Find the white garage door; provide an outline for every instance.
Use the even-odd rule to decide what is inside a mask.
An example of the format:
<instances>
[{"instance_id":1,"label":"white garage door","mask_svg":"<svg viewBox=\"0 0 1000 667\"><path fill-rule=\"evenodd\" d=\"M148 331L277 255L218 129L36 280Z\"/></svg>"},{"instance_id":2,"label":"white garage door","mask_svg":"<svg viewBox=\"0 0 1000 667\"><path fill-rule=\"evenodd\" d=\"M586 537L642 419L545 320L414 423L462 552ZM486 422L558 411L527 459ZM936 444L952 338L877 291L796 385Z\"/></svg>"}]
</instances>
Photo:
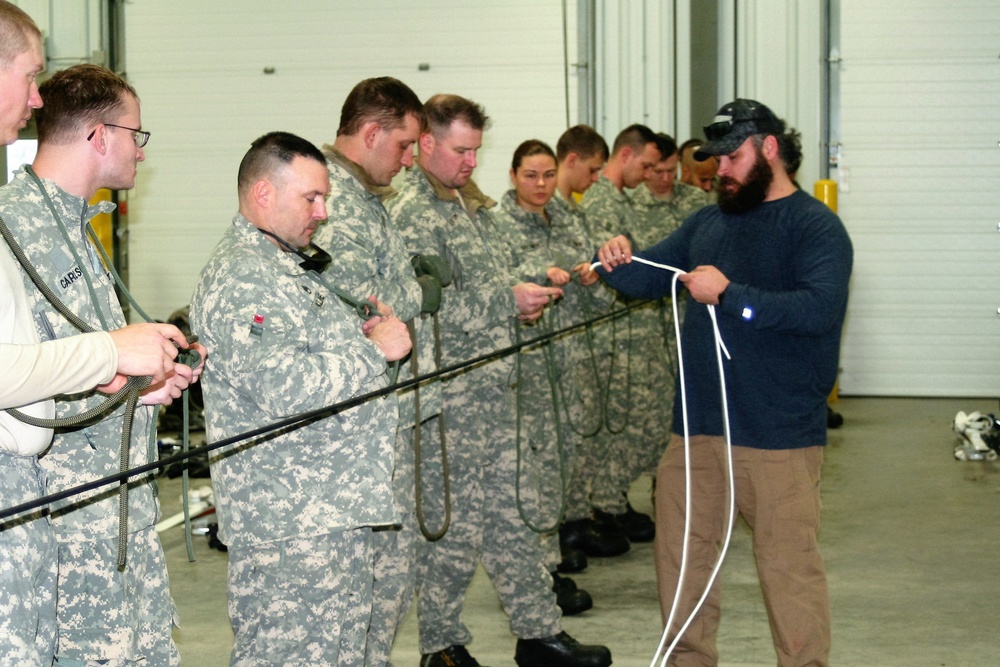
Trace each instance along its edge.
<instances>
[{"instance_id":1,"label":"white garage door","mask_svg":"<svg viewBox=\"0 0 1000 667\"><path fill-rule=\"evenodd\" d=\"M320 144L334 140L344 97L360 79L388 74L407 82L423 100L438 92L458 93L482 103L492 119L475 177L486 193L497 200L510 185L507 174L514 149L524 139L539 138L554 144L567 124L563 38L563 3L522 0L436 0L427 3L408 0L331 0L208 2L201 0L146 0L126 4L126 69L142 100L143 126L153 132L134 190L130 195L131 289L151 315L162 318L189 300L198 274L237 209L235 172L252 139L272 130L289 130ZM566 25L576 28L575 3L569 2ZM576 33L568 35L570 63L575 61ZM576 101L575 70L568 99Z\"/></svg>"},{"instance_id":2,"label":"white garage door","mask_svg":"<svg viewBox=\"0 0 1000 667\"><path fill-rule=\"evenodd\" d=\"M855 266L842 358L841 390L850 394L933 396L1000 396L1000 85L1000 4L994 0L880 0L841 0L841 97L844 180L839 209L855 245Z\"/></svg>"}]
</instances>

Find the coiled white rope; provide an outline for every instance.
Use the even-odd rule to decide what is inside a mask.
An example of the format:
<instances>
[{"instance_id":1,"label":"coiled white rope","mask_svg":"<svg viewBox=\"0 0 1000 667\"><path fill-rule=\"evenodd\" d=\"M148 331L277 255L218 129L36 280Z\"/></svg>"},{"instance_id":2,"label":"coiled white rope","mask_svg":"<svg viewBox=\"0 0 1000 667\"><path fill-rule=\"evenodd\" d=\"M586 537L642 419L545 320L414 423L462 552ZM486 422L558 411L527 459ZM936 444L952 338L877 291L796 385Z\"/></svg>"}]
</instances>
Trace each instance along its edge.
<instances>
[{"instance_id":1,"label":"coiled white rope","mask_svg":"<svg viewBox=\"0 0 1000 667\"><path fill-rule=\"evenodd\" d=\"M705 588L696 605L665 650L670 629L678 612L683 584L687 569L691 519L691 488L690 439L684 366L677 297L679 276L687 272L675 267L655 262L633 255L632 261L674 273L671 287L675 334L677 345L678 366L685 454L685 519L681 561L675 593L662 635L649 667L656 667L658 659L660 667L665 667L670 656L696 615L700 610L708 596L720 570L729 546L735 521L735 492L728 406L723 359L732 359L722 339L718 324L715 305L706 304L713 327L723 412L723 422L727 453L729 492L729 504L727 532L721 551ZM602 264L595 261L591 266L592 271Z\"/></svg>"}]
</instances>

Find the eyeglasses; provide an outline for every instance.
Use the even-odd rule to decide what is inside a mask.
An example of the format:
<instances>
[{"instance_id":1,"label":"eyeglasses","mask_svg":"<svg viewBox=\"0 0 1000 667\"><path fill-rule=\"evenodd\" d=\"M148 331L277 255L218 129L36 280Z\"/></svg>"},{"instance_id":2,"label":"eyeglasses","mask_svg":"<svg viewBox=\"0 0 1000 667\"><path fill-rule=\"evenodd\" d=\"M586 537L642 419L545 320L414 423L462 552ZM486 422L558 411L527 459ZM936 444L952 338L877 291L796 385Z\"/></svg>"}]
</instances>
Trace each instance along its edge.
<instances>
[{"instance_id":1,"label":"eyeglasses","mask_svg":"<svg viewBox=\"0 0 1000 667\"><path fill-rule=\"evenodd\" d=\"M734 124L756 121L768 121L768 118L760 117L753 117L734 120L732 119L715 122L703 128L706 138L711 141L724 137L729 134Z\"/></svg>"},{"instance_id":2,"label":"eyeglasses","mask_svg":"<svg viewBox=\"0 0 1000 667\"><path fill-rule=\"evenodd\" d=\"M131 132L135 143L138 148L142 148L147 144L151 134L151 132L110 123L103 123L103 125L110 127L114 127L127 130ZM93 138L96 132L96 128L88 135L87 140L89 141Z\"/></svg>"}]
</instances>

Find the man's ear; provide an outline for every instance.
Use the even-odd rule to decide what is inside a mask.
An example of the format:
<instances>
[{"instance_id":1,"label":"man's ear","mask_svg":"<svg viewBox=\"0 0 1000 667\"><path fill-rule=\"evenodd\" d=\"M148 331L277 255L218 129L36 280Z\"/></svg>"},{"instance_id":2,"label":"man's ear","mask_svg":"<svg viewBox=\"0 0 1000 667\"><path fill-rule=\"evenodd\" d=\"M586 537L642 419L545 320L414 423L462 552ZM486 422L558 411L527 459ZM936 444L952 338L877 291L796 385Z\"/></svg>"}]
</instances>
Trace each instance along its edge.
<instances>
[{"instance_id":1,"label":"man's ear","mask_svg":"<svg viewBox=\"0 0 1000 667\"><path fill-rule=\"evenodd\" d=\"M268 208L273 202L275 195L275 187L271 182L265 179L260 179L253 184L250 189L250 197L253 203L258 207L264 209Z\"/></svg>"},{"instance_id":2,"label":"man's ear","mask_svg":"<svg viewBox=\"0 0 1000 667\"><path fill-rule=\"evenodd\" d=\"M89 140L89 142L96 151L103 156L107 153L108 148L107 143L107 134L108 130L107 126L103 124L99 124L93 131L93 135Z\"/></svg>"},{"instance_id":3,"label":"man's ear","mask_svg":"<svg viewBox=\"0 0 1000 667\"><path fill-rule=\"evenodd\" d=\"M373 121L365 124L362 128L362 135L366 149L371 149L374 147L376 138L377 138L378 134L382 129L381 125Z\"/></svg>"},{"instance_id":4,"label":"man's ear","mask_svg":"<svg viewBox=\"0 0 1000 667\"><path fill-rule=\"evenodd\" d=\"M570 152L563 161L563 165L570 169L574 168L580 160L580 156L574 152Z\"/></svg>"},{"instance_id":5,"label":"man's ear","mask_svg":"<svg viewBox=\"0 0 1000 667\"><path fill-rule=\"evenodd\" d=\"M428 155L433 152L436 142L431 132L426 132L421 134L418 142L420 149L420 153L424 155Z\"/></svg>"},{"instance_id":6,"label":"man's ear","mask_svg":"<svg viewBox=\"0 0 1000 667\"><path fill-rule=\"evenodd\" d=\"M773 135L767 135L764 139L762 146L762 151L765 158L770 161L779 158L779 150L777 137Z\"/></svg>"}]
</instances>

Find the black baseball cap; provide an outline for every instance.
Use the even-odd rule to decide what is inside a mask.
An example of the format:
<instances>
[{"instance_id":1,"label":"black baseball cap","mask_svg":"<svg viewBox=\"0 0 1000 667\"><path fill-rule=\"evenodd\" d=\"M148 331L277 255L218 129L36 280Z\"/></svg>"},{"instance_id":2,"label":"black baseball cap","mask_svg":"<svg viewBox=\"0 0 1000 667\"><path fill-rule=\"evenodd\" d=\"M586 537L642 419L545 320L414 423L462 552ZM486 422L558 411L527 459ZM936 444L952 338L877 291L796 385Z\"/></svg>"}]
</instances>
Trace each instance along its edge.
<instances>
[{"instance_id":1,"label":"black baseball cap","mask_svg":"<svg viewBox=\"0 0 1000 667\"><path fill-rule=\"evenodd\" d=\"M785 129L785 123L781 120L766 106L756 101L747 99L737 99L719 109L711 124L703 127L707 140L694 154L695 161L703 161L712 156L726 155L737 149L748 137L758 134L781 135Z\"/></svg>"}]
</instances>

